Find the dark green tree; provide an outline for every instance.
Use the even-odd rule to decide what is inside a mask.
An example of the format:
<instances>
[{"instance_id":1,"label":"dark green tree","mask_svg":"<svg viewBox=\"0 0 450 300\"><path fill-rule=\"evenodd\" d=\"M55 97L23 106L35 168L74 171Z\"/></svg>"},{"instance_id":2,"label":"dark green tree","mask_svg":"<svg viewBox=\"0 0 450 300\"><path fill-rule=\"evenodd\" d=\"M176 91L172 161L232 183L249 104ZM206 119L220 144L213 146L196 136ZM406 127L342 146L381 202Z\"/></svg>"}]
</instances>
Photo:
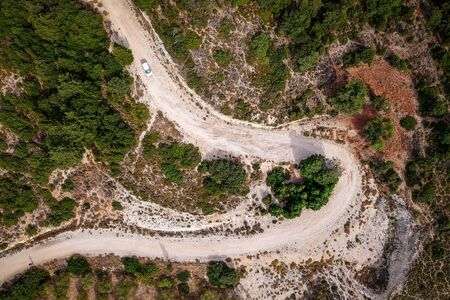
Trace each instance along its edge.
<instances>
[{"instance_id":1,"label":"dark green tree","mask_svg":"<svg viewBox=\"0 0 450 300\"><path fill-rule=\"evenodd\" d=\"M86 258L82 257L72 257L67 260L67 268L70 273L77 276L83 276L89 273L90 273L91 269L90 270L90 265Z\"/></svg>"},{"instance_id":2,"label":"dark green tree","mask_svg":"<svg viewBox=\"0 0 450 300\"><path fill-rule=\"evenodd\" d=\"M220 261L217 261L208 263L207 275L210 283L223 289L228 288L232 288L239 283L239 277L234 269L227 266L224 262Z\"/></svg>"},{"instance_id":3,"label":"dark green tree","mask_svg":"<svg viewBox=\"0 0 450 300\"><path fill-rule=\"evenodd\" d=\"M412 116L406 116L400 120L400 125L405 129L409 131L411 131L415 129L417 125L417 120Z\"/></svg>"},{"instance_id":4,"label":"dark green tree","mask_svg":"<svg viewBox=\"0 0 450 300\"><path fill-rule=\"evenodd\" d=\"M365 85L362 81L358 80L352 80L339 90L336 95L330 99L330 103L340 112L351 115L356 113L360 111L365 101L365 98L367 94L367 89Z\"/></svg>"},{"instance_id":5,"label":"dark green tree","mask_svg":"<svg viewBox=\"0 0 450 300\"><path fill-rule=\"evenodd\" d=\"M377 116L372 120L367 123L364 127L364 132L366 140L370 142L372 147L376 150L381 152L384 148L385 144L388 140L392 139L395 133L394 129L394 125L393 121L389 118L384 118Z\"/></svg>"}]
</instances>

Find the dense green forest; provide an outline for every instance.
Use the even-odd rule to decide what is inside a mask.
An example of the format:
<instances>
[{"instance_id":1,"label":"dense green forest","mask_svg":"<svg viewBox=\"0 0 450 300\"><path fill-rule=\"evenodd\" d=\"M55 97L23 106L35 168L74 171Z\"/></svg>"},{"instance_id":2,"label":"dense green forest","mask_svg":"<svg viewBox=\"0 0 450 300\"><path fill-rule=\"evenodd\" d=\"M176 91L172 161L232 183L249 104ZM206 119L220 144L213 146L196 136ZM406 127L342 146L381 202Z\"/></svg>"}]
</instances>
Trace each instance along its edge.
<instances>
[{"instance_id":1,"label":"dense green forest","mask_svg":"<svg viewBox=\"0 0 450 300\"><path fill-rule=\"evenodd\" d=\"M125 101L132 80L122 67L132 61L131 51L116 45L112 55L108 50L110 42L103 26L101 17L75 0L62 1L46 0L24 1L3 0L0 4L0 69L20 75L24 80L15 94L0 95L0 119L2 124L19 137L20 141L15 145L13 154L0 153L0 167L10 171L10 174L19 173L30 175L31 179L28 184L46 185L50 173L56 168L67 168L79 162L86 148L92 149L98 160L108 165L115 175L118 171L120 162L126 153L135 143L135 131L131 128L139 128L138 124L132 124L133 117L127 117L133 112L133 108L121 106ZM31 204L25 206L16 200L16 207L17 216L32 209ZM54 214L51 223L59 225L61 218ZM6 194L2 194L1 203L8 202ZM27 188L20 188L14 192L27 193ZM16 181L16 175L7 175L10 179L1 179ZM2 205L6 212L13 210ZM8 214L2 217L8 221ZM16 199L21 199L23 196L17 195ZM2 147L0 151L4 151L7 147ZM74 206L66 203L68 208Z\"/></svg>"}]
</instances>

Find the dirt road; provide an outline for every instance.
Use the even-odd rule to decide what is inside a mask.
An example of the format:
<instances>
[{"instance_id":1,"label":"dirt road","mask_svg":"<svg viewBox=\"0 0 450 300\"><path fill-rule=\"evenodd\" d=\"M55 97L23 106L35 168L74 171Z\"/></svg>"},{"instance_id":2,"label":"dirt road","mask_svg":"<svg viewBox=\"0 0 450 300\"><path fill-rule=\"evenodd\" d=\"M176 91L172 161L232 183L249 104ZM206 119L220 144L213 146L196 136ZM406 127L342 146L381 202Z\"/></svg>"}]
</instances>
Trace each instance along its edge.
<instances>
[{"instance_id":1,"label":"dirt road","mask_svg":"<svg viewBox=\"0 0 450 300\"><path fill-rule=\"evenodd\" d=\"M318 212L306 211L298 219L286 221L272 227L260 234L248 237L219 238L209 237L191 239L154 238L136 235L124 235L108 232L93 231L92 234L85 232L64 233L50 241L5 257L0 258L0 282L27 268L31 258L35 264L40 264L56 258L66 257L74 253L93 255L101 253L114 253L120 255L136 255L152 257L164 257L179 260L205 260L221 257L234 257L263 250L280 249L287 246L297 248L299 254L326 240L335 228L342 228L347 209L360 191L361 179L357 161L345 146L326 141L304 137L296 123L284 129L274 129L231 119L216 112L210 108L194 93L188 88L178 74L157 37L145 30L126 0L105 0L102 7L107 11L113 28L132 50L135 60L130 70L142 77L146 88L145 98L149 106L163 112L168 119L176 123L188 141L198 145L204 156L225 152L237 156L241 155L276 161L297 161L313 153L320 153L329 158L335 158L339 160L344 171L329 203ZM154 75L150 78L145 77L139 61L145 58L152 67Z\"/></svg>"}]
</instances>

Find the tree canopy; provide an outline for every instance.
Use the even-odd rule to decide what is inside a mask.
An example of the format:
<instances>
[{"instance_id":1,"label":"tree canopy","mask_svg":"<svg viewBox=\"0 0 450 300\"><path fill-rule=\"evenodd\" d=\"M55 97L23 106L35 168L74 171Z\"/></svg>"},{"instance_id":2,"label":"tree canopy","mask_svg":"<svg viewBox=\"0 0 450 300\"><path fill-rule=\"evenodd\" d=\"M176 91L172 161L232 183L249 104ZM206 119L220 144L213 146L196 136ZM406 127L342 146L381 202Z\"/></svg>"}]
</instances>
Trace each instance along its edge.
<instances>
[{"instance_id":1,"label":"tree canopy","mask_svg":"<svg viewBox=\"0 0 450 300\"><path fill-rule=\"evenodd\" d=\"M332 97L329 101L338 111L344 113L352 115L360 111L365 101L365 98L367 94L367 88L363 82L359 80L351 80L343 87L337 92L336 96Z\"/></svg>"},{"instance_id":2,"label":"tree canopy","mask_svg":"<svg viewBox=\"0 0 450 300\"><path fill-rule=\"evenodd\" d=\"M213 194L227 193L234 194L239 193L242 189L247 176L246 172L240 163L232 160L222 159L215 160L206 160L202 161L197 170L202 173L207 173L203 180L203 184L204 188Z\"/></svg>"},{"instance_id":3,"label":"tree canopy","mask_svg":"<svg viewBox=\"0 0 450 300\"><path fill-rule=\"evenodd\" d=\"M25 79L24 85L25 93L19 96L8 94L0 97L0 116L3 124L9 128L25 142L32 144L35 150L21 162L22 166L30 166L40 183L46 183L47 176L55 168L66 168L78 162L85 148L95 149L98 158L102 161L116 166L135 141L134 132L110 105L114 93L103 94L104 86L112 87L127 77L119 61L108 52L109 42L107 34L104 30L101 17L74 0L62 1L37 0L31 2L6 0L1 2L0 19L0 39L9 43L0 43L0 67L15 72L19 72ZM130 82L122 84L126 92ZM124 55L118 55L121 62ZM121 49L122 54L128 51Z\"/></svg>"},{"instance_id":4,"label":"tree canopy","mask_svg":"<svg viewBox=\"0 0 450 300\"><path fill-rule=\"evenodd\" d=\"M299 166L302 178L302 181L297 183L289 182L285 183L285 177L284 170L279 167L273 169L268 174L266 182L271 189L279 203L269 203L269 212L274 216L278 216L282 215L287 218L294 218L299 216L303 208L307 208L317 210L327 203L332 191L338 180L338 172L337 167L327 162L323 155L313 155L299 162Z\"/></svg>"},{"instance_id":5,"label":"tree canopy","mask_svg":"<svg viewBox=\"0 0 450 300\"><path fill-rule=\"evenodd\" d=\"M215 285L222 289L227 288L231 288L235 286L239 283L239 277L235 270L227 266L224 262L220 261L216 261L208 263L207 275L209 280L211 284Z\"/></svg>"},{"instance_id":6,"label":"tree canopy","mask_svg":"<svg viewBox=\"0 0 450 300\"><path fill-rule=\"evenodd\" d=\"M364 127L364 132L366 140L370 142L371 146L378 151L383 151L385 144L388 140L392 139L395 133L394 128L394 124L391 118L385 118L378 116L372 120L367 123Z\"/></svg>"}]
</instances>

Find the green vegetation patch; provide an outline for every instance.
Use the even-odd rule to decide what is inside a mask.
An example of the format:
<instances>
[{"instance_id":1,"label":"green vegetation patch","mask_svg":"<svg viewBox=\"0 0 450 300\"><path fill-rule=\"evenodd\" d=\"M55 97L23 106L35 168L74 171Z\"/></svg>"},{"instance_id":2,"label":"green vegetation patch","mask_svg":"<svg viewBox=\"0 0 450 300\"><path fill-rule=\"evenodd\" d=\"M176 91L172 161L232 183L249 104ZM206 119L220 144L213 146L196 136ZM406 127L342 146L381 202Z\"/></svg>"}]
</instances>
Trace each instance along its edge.
<instances>
[{"instance_id":1,"label":"green vegetation patch","mask_svg":"<svg viewBox=\"0 0 450 300\"><path fill-rule=\"evenodd\" d=\"M389 118L385 118L377 116L367 123L364 127L364 131L365 139L371 144L372 148L378 151L382 151L384 148L387 141L393 138L395 133L393 120Z\"/></svg>"},{"instance_id":2,"label":"green vegetation patch","mask_svg":"<svg viewBox=\"0 0 450 300\"><path fill-rule=\"evenodd\" d=\"M117 44L114 44L113 52L112 52L114 57L120 65L121 63L122 67L124 67L130 65L133 61L133 55L131 50L127 48L121 46Z\"/></svg>"},{"instance_id":3,"label":"green vegetation patch","mask_svg":"<svg viewBox=\"0 0 450 300\"><path fill-rule=\"evenodd\" d=\"M400 121L400 125L405 129L408 131L412 131L416 128L417 124L417 120L412 116L404 116Z\"/></svg>"},{"instance_id":4,"label":"green vegetation patch","mask_svg":"<svg viewBox=\"0 0 450 300\"><path fill-rule=\"evenodd\" d=\"M208 263L207 274L210 283L222 289L235 287L239 282L239 276L235 269L228 267L227 264L221 261L217 261Z\"/></svg>"},{"instance_id":5,"label":"green vegetation patch","mask_svg":"<svg viewBox=\"0 0 450 300\"><path fill-rule=\"evenodd\" d=\"M38 233L38 229L35 225L31 225L31 224L27 226L26 231L27 235L30 237L34 236Z\"/></svg>"},{"instance_id":6,"label":"green vegetation patch","mask_svg":"<svg viewBox=\"0 0 450 300\"><path fill-rule=\"evenodd\" d=\"M76 0L62 1L37 0L32 2L4 0L0 12L0 39L9 41L0 45L0 68L17 72L25 79L24 85L25 93L19 96L9 94L0 97L0 117L4 125L9 128L23 140L33 146L34 151L25 157L22 166L22 170L28 167L38 183L45 184L50 173L56 168L67 168L77 163L81 158L85 148L94 149L98 159L113 166L117 166L127 152L135 143L135 132L127 125L118 112L107 104L112 102L112 94L103 92L105 88L122 83L121 87L129 85L128 75L124 73L122 66L108 50L109 46L108 37L103 27L101 16L87 9Z\"/></svg>"},{"instance_id":7,"label":"green vegetation patch","mask_svg":"<svg viewBox=\"0 0 450 300\"><path fill-rule=\"evenodd\" d=\"M392 161L379 161L373 160L368 163L372 169L377 177L378 180L385 184L389 187L391 191L396 192L402 181L398 173L395 171L394 166Z\"/></svg>"},{"instance_id":8,"label":"green vegetation patch","mask_svg":"<svg viewBox=\"0 0 450 300\"><path fill-rule=\"evenodd\" d=\"M401 59L401 58L394 54L390 54L386 59L389 63L391 65L397 69L401 71L407 71L410 69L410 65L409 61L405 59Z\"/></svg>"},{"instance_id":9,"label":"green vegetation patch","mask_svg":"<svg viewBox=\"0 0 450 300\"><path fill-rule=\"evenodd\" d=\"M50 274L46 270L34 267L33 267L15 279L7 286L2 290L0 290L0 299L11 300L31 300L36 299L39 294L43 289L45 284L50 280Z\"/></svg>"},{"instance_id":10,"label":"green vegetation patch","mask_svg":"<svg viewBox=\"0 0 450 300\"><path fill-rule=\"evenodd\" d=\"M233 23L230 19L226 18L223 18L220 22L219 26L218 26L217 30L219 34L219 37L226 38L230 35L231 31L232 31L236 28L235 27Z\"/></svg>"},{"instance_id":11,"label":"green vegetation patch","mask_svg":"<svg viewBox=\"0 0 450 300\"><path fill-rule=\"evenodd\" d=\"M143 139L143 158L150 159L156 156L159 161L159 165L162 172L169 181L179 184L183 181L183 170L187 170L195 168L201 162L201 155L198 148L192 144L173 142L169 144L165 143L156 144L159 138L157 132L151 132Z\"/></svg>"},{"instance_id":12,"label":"green vegetation patch","mask_svg":"<svg viewBox=\"0 0 450 300\"><path fill-rule=\"evenodd\" d=\"M62 223L71 219L75 217L75 208L78 204L72 199L67 197L59 201L49 196L46 200L47 205L50 207L50 211L47 216L47 220L54 226L58 226Z\"/></svg>"},{"instance_id":13,"label":"green vegetation patch","mask_svg":"<svg viewBox=\"0 0 450 300\"><path fill-rule=\"evenodd\" d=\"M215 195L223 193L237 194L242 193L247 176L247 174L242 165L236 161L224 159L219 159L215 160L203 160L197 169L201 173L207 173L203 180L203 185L206 190Z\"/></svg>"},{"instance_id":14,"label":"green vegetation patch","mask_svg":"<svg viewBox=\"0 0 450 300\"><path fill-rule=\"evenodd\" d=\"M387 112L391 110L391 106L388 100L382 95L377 96L375 95L371 95L370 98L372 104L376 109L380 111Z\"/></svg>"},{"instance_id":15,"label":"green vegetation patch","mask_svg":"<svg viewBox=\"0 0 450 300\"><path fill-rule=\"evenodd\" d=\"M4 177L0 177L0 207L3 211L2 220L3 225L7 227L17 224L19 218L25 214L34 211L38 205L38 200L31 187L24 182L21 178L15 175L16 176Z\"/></svg>"},{"instance_id":16,"label":"green vegetation patch","mask_svg":"<svg viewBox=\"0 0 450 300\"><path fill-rule=\"evenodd\" d=\"M368 92L367 88L363 82L359 80L351 80L343 87L337 92L336 96L332 97L329 101L332 106L336 108L339 112L347 114L352 115L360 111L362 107L365 102L365 98Z\"/></svg>"},{"instance_id":17,"label":"green vegetation patch","mask_svg":"<svg viewBox=\"0 0 450 300\"><path fill-rule=\"evenodd\" d=\"M343 65L346 69L347 68L353 67L358 65L361 63L371 64L373 61L374 57L376 53L376 49L374 48L360 48L352 52L345 54L343 58Z\"/></svg>"},{"instance_id":18,"label":"green vegetation patch","mask_svg":"<svg viewBox=\"0 0 450 300\"><path fill-rule=\"evenodd\" d=\"M113 201L112 204L112 206L113 210L120 211L124 210L123 209L123 207L121 203L117 201Z\"/></svg>"},{"instance_id":19,"label":"green vegetation patch","mask_svg":"<svg viewBox=\"0 0 450 300\"><path fill-rule=\"evenodd\" d=\"M423 80L418 84L417 88L419 104L419 110L422 115L425 116L439 117L444 115L448 110L448 102L439 98L440 92L438 86L430 85L427 80Z\"/></svg>"},{"instance_id":20,"label":"green vegetation patch","mask_svg":"<svg viewBox=\"0 0 450 300\"><path fill-rule=\"evenodd\" d=\"M217 49L216 51L215 49L213 56L216 62L219 66L224 68L228 66L232 60L232 54L231 52L227 50Z\"/></svg>"},{"instance_id":21,"label":"green vegetation patch","mask_svg":"<svg viewBox=\"0 0 450 300\"><path fill-rule=\"evenodd\" d=\"M67 260L67 268L68 272L74 275L79 276L84 276L88 274L91 270L89 262L84 257L78 256L80 257L72 257Z\"/></svg>"},{"instance_id":22,"label":"green vegetation patch","mask_svg":"<svg viewBox=\"0 0 450 300\"><path fill-rule=\"evenodd\" d=\"M257 72L254 76L253 81L254 84L264 89L267 94L271 95L283 90L285 86L286 80L289 76L289 71L283 60L287 55L287 49L283 47L277 48L269 35L265 32L259 32L253 36L249 43L249 51L247 57L249 62L257 65Z\"/></svg>"},{"instance_id":23,"label":"green vegetation patch","mask_svg":"<svg viewBox=\"0 0 450 300\"><path fill-rule=\"evenodd\" d=\"M302 181L298 183L285 183L286 179L286 175L284 169L280 167L276 167L269 172L265 183L270 187L279 203L269 203L269 212L274 216L278 216L282 215L287 218L294 218L299 216L303 208L307 208L315 210L319 210L322 206L326 204L339 178L338 168L325 160L324 155L313 155L301 161L299 165L302 177Z\"/></svg>"}]
</instances>

